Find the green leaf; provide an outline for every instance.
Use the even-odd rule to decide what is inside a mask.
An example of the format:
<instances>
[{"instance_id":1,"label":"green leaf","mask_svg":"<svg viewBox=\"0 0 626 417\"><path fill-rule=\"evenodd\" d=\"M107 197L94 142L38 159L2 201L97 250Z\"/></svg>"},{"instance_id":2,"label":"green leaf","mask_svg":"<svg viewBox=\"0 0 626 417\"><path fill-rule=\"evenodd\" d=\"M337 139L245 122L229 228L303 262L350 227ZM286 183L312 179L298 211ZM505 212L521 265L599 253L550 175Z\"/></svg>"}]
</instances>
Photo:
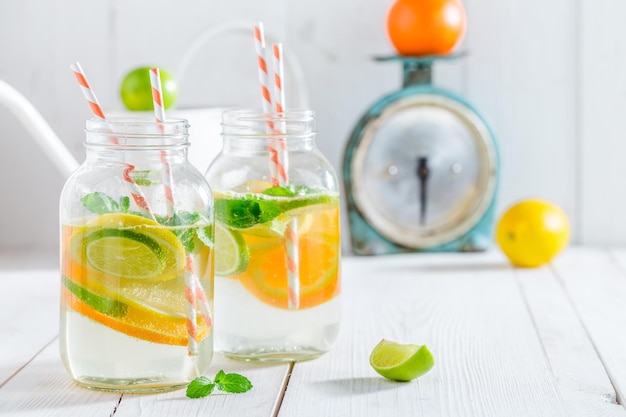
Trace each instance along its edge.
<instances>
[{"instance_id":1,"label":"green leaf","mask_svg":"<svg viewBox=\"0 0 626 417\"><path fill-rule=\"evenodd\" d=\"M186 390L186 396L190 398L200 398L205 397L211 394L217 384L212 383L210 379L204 376L200 376L191 381Z\"/></svg>"},{"instance_id":2,"label":"green leaf","mask_svg":"<svg viewBox=\"0 0 626 417\"><path fill-rule=\"evenodd\" d=\"M140 186L151 186L158 185L160 182L148 179L152 171L148 170L133 170L131 175L136 184Z\"/></svg>"},{"instance_id":3,"label":"green leaf","mask_svg":"<svg viewBox=\"0 0 626 417\"><path fill-rule=\"evenodd\" d=\"M120 211L120 207L118 203L106 194L99 192L94 192L84 196L81 201L85 208L93 213L100 214L112 213Z\"/></svg>"},{"instance_id":4,"label":"green leaf","mask_svg":"<svg viewBox=\"0 0 626 417\"><path fill-rule=\"evenodd\" d=\"M215 383L218 389L225 392L230 393L243 393L249 391L253 386L251 382L245 377L239 374L233 373L226 374L221 369L215 377Z\"/></svg>"},{"instance_id":5,"label":"green leaf","mask_svg":"<svg viewBox=\"0 0 626 417\"><path fill-rule=\"evenodd\" d=\"M130 205L130 198L127 196L121 196L119 199L119 205L120 209L123 213L127 213L129 209Z\"/></svg>"},{"instance_id":6,"label":"green leaf","mask_svg":"<svg viewBox=\"0 0 626 417\"><path fill-rule=\"evenodd\" d=\"M204 227L198 228L196 230L196 234L199 240L206 246L210 248L214 247L213 246L213 241L214 237L213 226L208 226Z\"/></svg>"},{"instance_id":7,"label":"green leaf","mask_svg":"<svg viewBox=\"0 0 626 417\"><path fill-rule=\"evenodd\" d=\"M287 187L278 186L274 186L266 189L261 193L263 194L271 196L284 196L291 197L295 195L295 194L292 190Z\"/></svg>"},{"instance_id":8,"label":"green leaf","mask_svg":"<svg viewBox=\"0 0 626 417\"><path fill-rule=\"evenodd\" d=\"M173 215L168 220L159 219L159 222L167 226L185 226L195 224L201 220L201 215L197 212L184 212L178 212ZM177 228L171 230L177 236L185 248L187 252L191 253L195 250L195 245L194 241L196 236L196 230L191 228L175 229Z\"/></svg>"},{"instance_id":9,"label":"green leaf","mask_svg":"<svg viewBox=\"0 0 626 417\"><path fill-rule=\"evenodd\" d=\"M247 194L244 198L236 199L220 199L215 202L215 211L217 220L233 228L248 228L254 226L255 224L268 222L281 214L281 210L277 202L259 199L259 197L252 194Z\"/></svg>"}]
</instances>

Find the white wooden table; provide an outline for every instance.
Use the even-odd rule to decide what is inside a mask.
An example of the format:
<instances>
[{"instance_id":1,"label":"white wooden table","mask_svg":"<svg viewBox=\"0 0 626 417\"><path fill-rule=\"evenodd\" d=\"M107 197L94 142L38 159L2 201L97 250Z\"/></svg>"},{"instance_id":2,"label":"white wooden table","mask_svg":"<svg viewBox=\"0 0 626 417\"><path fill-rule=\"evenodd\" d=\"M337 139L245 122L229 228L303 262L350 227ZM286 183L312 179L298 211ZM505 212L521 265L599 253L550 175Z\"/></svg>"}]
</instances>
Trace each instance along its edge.
<instances>
[{"instance_id":1,"label":"white wooden table","mask_svg":"<svg viewBox=\"0 0 626 417\"><path fill-rule=\"evenodd\" d=\"M416 255L368 258L345 258L343 266L344 320L335 349L319 359L305 363L263 366L233 362L218 355L208 374L211 378L218 369L245 374L255 385L250 392L238 395L214 395L198 400L187 399L183 390L155 395L123 395L86 390L74 384L64 370L58 355L58 319L59 277L53 263L27 257L0 256L0 416L171 416L483 416L625 416L626 410L621 404L626 392L626 250L573 247L548 266L531 270L511 268L500 253ZM396 383L382 379L369 366L368 355L381 338L428 345L437 360L432 372L411 383Z\"/></svg>"}]
</instances>

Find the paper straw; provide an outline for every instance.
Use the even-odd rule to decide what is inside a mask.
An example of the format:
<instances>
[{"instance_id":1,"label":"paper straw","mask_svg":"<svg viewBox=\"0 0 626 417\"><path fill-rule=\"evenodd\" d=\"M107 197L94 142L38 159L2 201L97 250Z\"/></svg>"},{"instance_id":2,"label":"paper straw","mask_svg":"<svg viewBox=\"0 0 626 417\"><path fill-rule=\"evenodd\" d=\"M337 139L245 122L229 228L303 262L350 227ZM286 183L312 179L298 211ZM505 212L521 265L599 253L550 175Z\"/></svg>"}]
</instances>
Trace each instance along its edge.
<instances>
[{"instance_id":1,"label":"paper straw","mask_svg":"<svg viewBox=\"0 0 626 417\"><path fill-rule=\"evenodd\" d=\"M107 120L103 110L98 101L94 91L91 86L79 62L74 62L70 67L81 89L83 94L89 105L93 115L101 120L106 122ZM123 172L123 179L128 189L130 194L140 211L146 216L154 220L155 218L143 193L130 174L135 168L133 165L126 163L126 167ZM118 138L113 137L109 137L109 141L114 144L119 144Z\"/></svg>"},{"instance_id":2,"label":"paper straw","mask_svg":"<svg viewBox=\"0 0 626 417\"><path fill-rule=\"evenodd\" d=\"M156 121L162 132L164 131L165 114L162 96L162 87L160 77L160 72L159 68L151 68L149 71L153 101L153 105ZM171 218L175 212L172 188L172 181L171 166L167 158L166 152L162 150L160 153L160 158L163 166L162 173L162 180L164 188L166 200L168 218Z\"/></svg>"},{"instance_id":3,"label":"paper straw","mask_svg":"<svg viewBox=\"0 0 626 417\"><path fill-rule=\"evenodd\" d=\"M201 285L199 280L194 273L193 266L193 262L191 256L187 253L184 273L185 289L185 298L187 302L187 322L188 344L188 351L190 355L196 355L198 351L197 344L197 322L196 303L200 304L201 315L207 326L210 332L212 321L210 309L206 295ZM152 91L154 112L156 121L163 132L164 130L163 124L166 120L162 97L162 89L160 77L160 72L158 68L150 68L150 78ZM175 206L172 189L172 182L171 167L166 152L162 150L160 153L160 158L163 165L163 178L168 216L170 219L175 213Z\"/></svg>"},{"instance_id":4,"label":"paper straw","mask_svg":"<svg viewBox=\"0 0 626 417\"><path fill-rule=\"evenodd\" d=\"M255 47L257 56L259 81L261 89L262 105L264 113L268 114L272 112L272 99L270 91L268 88L268 78L269 80L267 65L265 58L265 41L263 27L263 23L259 22L254 28Z\"/></svg>"},{"instance_id":5,"label":"paper straw","mask_svg":"<svg viewBox=\"0 0 626 417\"><path fill-rule=\"evenodd\" d=\"M75 77L81 88L83 95L87 101L89 105L94 116L106 122L106 118L104 112L90 84L87 79L83 70L78 61L70 65ZM113 143L117 143L117 138L111 138Z\"/></svg>"},{"instance_id":6,"label":"paper straw","mask_svg":"<svg viewBox=\"0 0 626 417\"><path fill-rule=\"evenodd\" d=\"M287 257L286 261L287 265L288 285L288 309L298 309L300 302L299 256L298 249L299 244L298 231L298 223L297 218L293 218L287 223L285 233L285 246ZM282 44L272 44L274 79L274 91L275 109L277 113L283 113L285 109L285 97L283 85L284 76L283 55L283 51ZM278 142L279 144L279 160L284 170L284 174L280 179L283 185L289 184L288 169L288 156L285 137L281 137ZM286 127L282 122L278 122L278 132L286 134Z\"/></svg>"},{"instance_id":7,"label":"paper straw","mask_svg":"<svg viewBox=\"0 0 626 417\"><path fill-rule=\"evenodd\" d=\"M299 277L298 230L298 225L297 218L292 218L287 224L285 232L285 244L287 255L288 292L288 305L289 309L298 309L300 302L300 282Z\"/></svg>"},{"instance_id":8,"label":"paper straw","mask_svg":"<svg viewBox=\"0 0 626 417\"><path fill-rule=\"evenodd\" d=\"M274 81L274 90L275 110L280 113L284 111L284 107L285 97L283 87L282 88L283 82L284 67L283 65L282 52L283 48L281 43L273 43L272 46L273 57Z\"/></svg>"},{"instance_id":9,"label":"paper straw","mask_svg":"<svg viewBox=\"0 0 626 417\"><path fill-rule=\"evenodd\" d=\"M282 53L282 44L272 44L274 91L274 108L277 113L282 113L284 110L285 96L283 86L284 75ZM288 170L288 157L285 138L281 137L278 141L278 152L277 156L278 161L277 168L278 179L281 186L285 186L289 183ZM278 127L275 131L277 133L286 133L286 128L282 122L279 122Z\"/></svg>"},{"instance_id":10,"label":"paper straw","mask_svg":"<svg viewBox=\"0 0 626 417\"><path fill-rule=\"evenodd\" d=\"M197 344L197 320L195 304L195 287L194 282L186 267L184 279L185 286L186 312L186 324L188 339L188 344L187 346L189 355L196 355L198 351Z\"/></svg>"},{"instance_id":11,"label":"paper straw","mask_svg":"<svg viewBox=\"0 0 626 417\"><path fill-rule=\"evenodd\" d=\"M254 26L254 30L255 48L257 56L258 75L261 91L262 107L264 114L269 114L273 112L272 97L268 85L269 78L267 64L265 57L265 41L262 21ZM270 169L270 182L275 186L284 185L284 180L281 185L281 178L284 178L286 172L281 162L279 151L274 143L268 143L268 151L270 155L269 167ZM267 125L271 133L276 131L272 122L267 120Z\"/></svg>"},{"instance_id":12,"label":"paper straw","mask_svg":"<svg viewBox=\"0 0 626 417\"><path fill-rule=\"evenodd\" d=\"M285 233L286 258L288 277L288 305L290 309L299 309L300 294L297 223L297 219L292 219L287 225ZM261 86L263 111L267 114L273 113L272 97L267 88L267 81L268 77L267 66L264 56L265 42L262 23L259 23L254 29L255 44L258 61L259 79ZM268 150L270 154L270 172L273 185L286 186L289 182L287 167L287 157L286 142L284 137L278 140L278 146L273 143L268 144ZM285 99L283 85L284 76L282 54L282 44L274 44L272 49L274 76L274 103L276 112L283 113L285 106ZM268 126L274 134L286 133L285 127L281 122L277 129L272 122L268 122Z\"/></svg>"}]
</instances>

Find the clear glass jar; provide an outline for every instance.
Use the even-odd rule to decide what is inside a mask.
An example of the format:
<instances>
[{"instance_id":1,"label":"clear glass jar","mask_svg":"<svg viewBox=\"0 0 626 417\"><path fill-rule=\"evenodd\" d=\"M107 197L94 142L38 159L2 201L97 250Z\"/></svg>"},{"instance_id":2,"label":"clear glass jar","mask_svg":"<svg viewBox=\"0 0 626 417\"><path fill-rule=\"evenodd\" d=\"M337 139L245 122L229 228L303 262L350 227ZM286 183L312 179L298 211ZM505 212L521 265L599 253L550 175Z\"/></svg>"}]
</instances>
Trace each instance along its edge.
<instances>
[{"instance_id":1,"label":"clear glass jar","mask_svg":"<svg viewBox=\"0 0 626 417\"><path fill-rule=\"evenodd\" d=\"M61 245L61 299L60 348L63 361L71 376L80 384L88 388L127 392L144 392L170 390L184 386L207 369L213 356L212 310L213 296L213 234L214 214L212 193L204 177L187 161L188 125L185 120L170 120L158 125L152 120L131 119L102 121L91 118L86 125L86 160L68 179L62 192L60 203Z\"/></svg>"},{"instance_id":2,"label":"clear glass jar","mask_svg":"<svg viewBox=\"0 0 626 417\"><path fill-rule=\"evenodd\" d=\"M208 168L206 176L214 192L216 215L216 265L215 269L216 301L216 348L229 357L251 361L280 362L312 359L329 350L337 337L341 313L340 298L340 264L339 195L337 179L332 167L316 146L314 113L306 110L267 115L252 110L232 110L223 113L223 149ZM281 178L281 165L287 174Z\"/></svg>"}]
</instances>

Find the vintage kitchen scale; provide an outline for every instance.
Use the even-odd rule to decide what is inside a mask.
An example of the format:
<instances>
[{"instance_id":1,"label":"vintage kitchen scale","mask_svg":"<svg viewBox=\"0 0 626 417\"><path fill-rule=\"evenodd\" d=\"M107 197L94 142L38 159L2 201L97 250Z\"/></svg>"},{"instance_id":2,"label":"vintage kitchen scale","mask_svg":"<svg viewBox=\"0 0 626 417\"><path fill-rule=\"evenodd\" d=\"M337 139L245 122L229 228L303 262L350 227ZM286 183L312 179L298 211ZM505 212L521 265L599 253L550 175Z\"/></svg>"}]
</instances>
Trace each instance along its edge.
<instances>
[{"instance_id":1,"label":"vintage kitchen scale","mask_svg":"<svg viewBox=\"0 0 626 417\"><path fill-rule=\"evenodd\" d=\"M400 61L403 65L403 88L380 99L370 108L358 122L351 135L344 154L343 170L352 248L356 255L375 255L410 252L441 251L481 251L487 249L492 241L494 218L494 205L498 183L498 152L495 138L486 122L470 104L458 95L431 85L432 66L436 60L459 58L455 55L414 57L400 56L376 58L380 61Z\"/></svg>"}]
</instances>

